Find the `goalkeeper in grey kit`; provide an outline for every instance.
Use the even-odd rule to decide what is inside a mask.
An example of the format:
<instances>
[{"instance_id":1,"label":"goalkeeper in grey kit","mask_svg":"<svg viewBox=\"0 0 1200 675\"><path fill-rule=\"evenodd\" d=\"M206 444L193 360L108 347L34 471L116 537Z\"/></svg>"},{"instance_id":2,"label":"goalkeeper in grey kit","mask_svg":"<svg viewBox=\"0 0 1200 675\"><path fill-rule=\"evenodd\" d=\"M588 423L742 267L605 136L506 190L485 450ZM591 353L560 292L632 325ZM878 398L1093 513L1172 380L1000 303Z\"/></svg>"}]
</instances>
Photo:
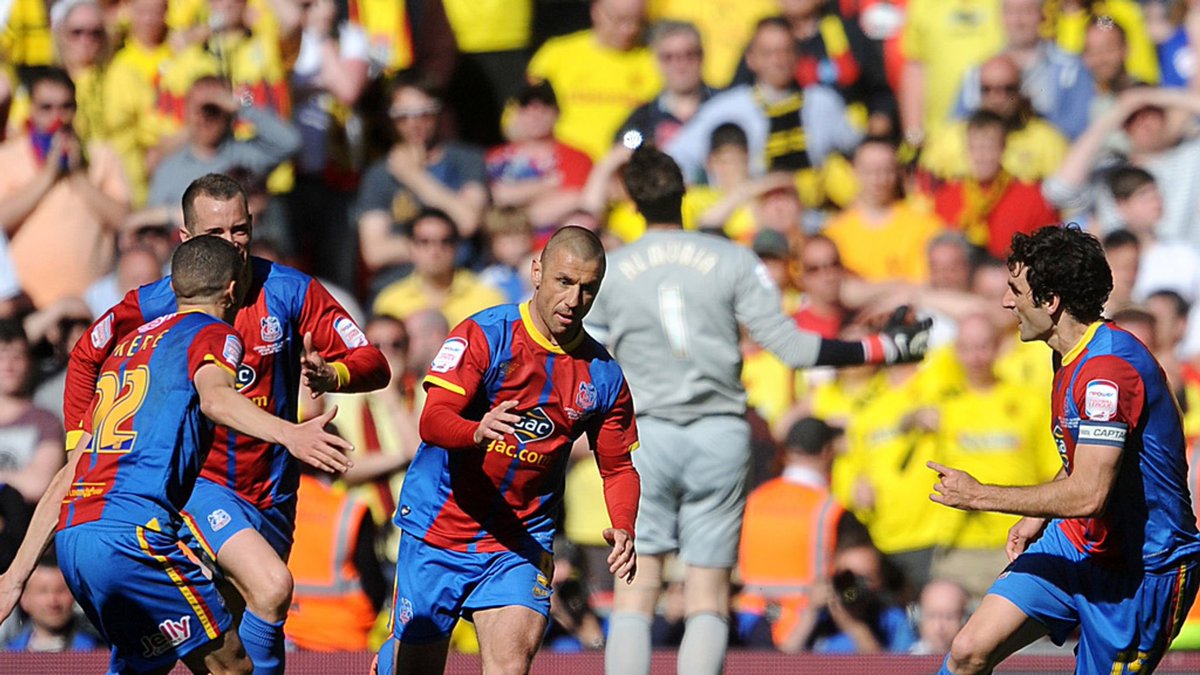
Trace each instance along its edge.
<instances>
[{"instance_id":1,"label":"goalkeeper in grey kit","mask_svg":"<svg viewBox=\"0 0 1200 675\"><path fill-rule=\"evenodd\" d=\"M799 329L782 310L779 293L759 259L749 249L719 237L681 230L681 203L685 188L680 170L669 156L645 145L635 151L623 174L627 190L649 225L642 239L609 254L608 273L586 322L589 333L607 345L625 373L633 395L642 446L632 457L643 484L638 520L639 573L630 585L617 584L606 656L607 674L648 674L651 649L650 626L661 585L663 556L676 550L686 566L685 595L686 627L678 658L678 673L721 673L728 635L730 573L736 559L746 495L750 432L746 417L746 394L741 381L740 325L747 329L751 338L794 368L916 361L923 357L930 321L905 324L897 317L880 333L859 341L829 340Z\"/></svg>"}]
</instances>

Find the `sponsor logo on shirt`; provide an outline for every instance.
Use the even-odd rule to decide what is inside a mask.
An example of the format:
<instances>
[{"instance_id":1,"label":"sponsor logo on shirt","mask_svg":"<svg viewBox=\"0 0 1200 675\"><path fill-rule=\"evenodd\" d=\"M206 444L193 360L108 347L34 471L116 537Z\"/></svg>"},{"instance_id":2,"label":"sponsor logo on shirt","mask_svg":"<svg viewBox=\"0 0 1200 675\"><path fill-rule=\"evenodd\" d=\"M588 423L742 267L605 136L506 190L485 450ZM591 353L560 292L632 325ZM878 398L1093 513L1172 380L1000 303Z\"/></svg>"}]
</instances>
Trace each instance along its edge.
<instances>
[{"instance_id":1,"label":"sponsor logo on shirt","mask_svg":"<svg viewBox=\"0 0 1200 675\"><path fill-rule=\"evenodd\" d=\"M256 381L256 371L249 365L244 363L237 367L235 382L235 388L239 391L251 386Z\"/></svg>"},{"instance_id":2,"label":"sponsor logo on shirt","mask_svg":"<svg viewBox=\"0 0 1200 675\"><path fill-rule=\"evenodd\" d=\"M260 319L260 335L262 340L267 343L273 343L281 340L283 336L283 332L281 324L278 318L272 315L269 315Z\"/></svg>"},{"instance_id":3,"label":"sponsor logo on shirt","mask_svg":"<svg viewBox=\"0 0 1200 675\"><path fill-rule=\"evenodd\" d=\"M108 313L104 319L93 327L90 337L92 343L95 348L100 349L109 343L113 337L113 327L114 317L112 313Z\"/></svg>"},{"instance_id":4,"label":"sponsor logo on shirt","mask_svg":"<svg viewBox=\"0 0 1200 675\"><path fill-rule=\"evenodd\" d=\"M231 367L238 368L243 356L243 349L240 340L234 335L226 335L222 352L222 356Z\"/></svg>"},{"instance_id":5,"label":"sponsor logo on shirt","mask_svg":"<svg viewBox=\"0 0 1200 675\"><path fill-rule=\"evenodd\" d=\"M1118 404L1118 387L1113 381L1099 379L1088 382L1085 391L1085 413L1088 418L1095 421L1107 421L1112 419L1116 416Z\"/></svg>"},{"instance_id":6,"label":"sponsor logo on shirt","mask_svg":"<svg viewBox=\"0 0 1200 675\"><path fill-rule=\"evenodd\" d=\"M207 515L207 521L214 532L222 529L231 522L231 516L223 509L218 509Z\"/></svg>"},{"instance_id":7,"label":"sponsor logo on shirt","mask_svg":"<svg viewBox=\"0 0 1200 675\"><path fill-rule=\"evenodd\" d=\"M548 464L551 458L549 455L533 451L517 445L507 443L502 440L492 440L485 450L489 453L498 453L510 458L515 458L523 462L539 466L544 466Z\"/></svg>"},{"instance_id":8,"label":"sponsor logo on shirt","mask_svg":"<svg viewBox=\"0 0 1200 675\"><path fill-rule=\"evenodd\" d=\"M347 348L352 349L368 345L368 340L360 328L349 317L341 316L334 321L334 329L340 337Z\"/></svg>"},{"instance_id":9,"label":"sponsor logo on shirt","mask_svg":"<svg viewBox=\"0 0 1200 675\"><path fill-rule=\"evenodd\" d=\"M521 414L521 419L513 424L514 434L518 440L527 444L547 438L555 431L555 424L544 411L539 407Z\"/></svg>"},{"instance_id":10,"label":"sponsor logo on shirt","mask_svg":"<svg viewBox=\"0 0 1200 675\"><path fill-rule=\"evenodd\" d=\"M185 642L191 637L190 616L183 616L179 620L167 619L158 624L158 632L141 637L141 642L143 649L143 656L147 658L157 656Z\"/></svg>"},{"instance_id":11,"label":"sponsor logo on shirt","mask_svg":"<svg viewBox=\"0 0 1200 675\"><path fill-rule=\"evenodd\" d=\"M446 340L435 356L430 366L430 372L445 373L457 368L468 346L467 340L456 336Z\"/></svg>"}]
</instances>

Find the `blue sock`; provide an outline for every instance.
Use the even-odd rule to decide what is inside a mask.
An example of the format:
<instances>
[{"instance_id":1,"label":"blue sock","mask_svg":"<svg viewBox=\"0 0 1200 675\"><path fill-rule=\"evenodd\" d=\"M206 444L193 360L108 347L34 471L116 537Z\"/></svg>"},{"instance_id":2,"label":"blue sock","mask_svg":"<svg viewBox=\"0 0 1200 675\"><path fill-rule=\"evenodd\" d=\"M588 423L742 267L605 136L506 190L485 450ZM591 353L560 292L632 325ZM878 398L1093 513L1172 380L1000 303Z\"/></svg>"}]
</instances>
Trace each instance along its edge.
<instances>
[{"instance_id":1,"label":"blue sock","mask_svg":"<svg viewBox=\"0 0 1200 675\"><path fill-rule=\"evenodd\" d=\"M948 665L949 657L948 653L943 661L942 665L937 674L938 675L954 675L949 669Z\"/></svg>"},{"instance_id":2,"label":"blue sock","mask_svg":"<svg viewBox=\"0 0 1200 675\"><path fill-rule=\"evenodd\" d=\"M265 621L247 609L243 615L238 633L247 654L253 662L253 675L280 675L284 674L285 660L283 622L271 623Z\"/></svg>"}]
</instances>

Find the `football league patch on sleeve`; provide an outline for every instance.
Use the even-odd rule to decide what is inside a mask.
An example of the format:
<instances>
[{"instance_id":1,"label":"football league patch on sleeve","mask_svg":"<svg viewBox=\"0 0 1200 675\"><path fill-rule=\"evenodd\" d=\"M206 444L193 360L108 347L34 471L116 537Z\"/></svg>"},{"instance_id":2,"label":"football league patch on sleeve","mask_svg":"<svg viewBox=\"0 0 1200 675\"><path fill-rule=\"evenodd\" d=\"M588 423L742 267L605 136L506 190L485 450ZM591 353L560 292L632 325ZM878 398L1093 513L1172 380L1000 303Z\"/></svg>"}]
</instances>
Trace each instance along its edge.
<instances>
[{"instance_id":1,"label":"football league patch on sleeve","mask_svg":"<svg viewBox=\"0 0 1200 675\"><path fill-rule=\"evenodd\" d=\"M349 317L341 316L334 321L334 328L337 333L347 348L352 349L365 346L369 343L362 330Z\"/></svg>"},{"instance_id":2,"label":"football league patch on sleeve","mask_svg":"<svg viewBox=\"0 0 1200 675\"><path fill-rule=\"evenodd\" d=\"M222 356L229 365L236 369L239 367L243 356L243 350L241 342L237 336L231 334L226 336L222 352Z\"/></svg>"},{"instance_id":3,"label":"football league patch on sleeve","mask_svg":"<svg viewBox=\"0 0 1200 675\"><path fill-rule=\"evenodd\" d=\"M96 349L101 349L110 342L113 336L113 328L114 316L110 311L102 321L95 325L91 332L90 337L91 342Z\"/></svg>"},{"instance_id":4,"label":"football league patch on sleeve","mask_svg":"<svg viewBox=\"0 0 1200 675\"><path fill-rule=\"evenodd\" d=\"M1085 399L1084 412L1087 419L1102 422L1115 418L1118 410L1118 400L1119 388L1113 381L1098 379L1087 383L1085 390Z\"/></svg>"},{"instance_id":5,"label":"football league patch on sleeve","mask_svg":"<svg viewBox=\"0 0 1200 675\"><path fill-rule=\"evenodd\" d=\"M462 359L468 345L467 340L458 336L449 338L445 341L434 358L430 366L430 372L445 373L457 368Z\"/></svg>"}]
</instances>

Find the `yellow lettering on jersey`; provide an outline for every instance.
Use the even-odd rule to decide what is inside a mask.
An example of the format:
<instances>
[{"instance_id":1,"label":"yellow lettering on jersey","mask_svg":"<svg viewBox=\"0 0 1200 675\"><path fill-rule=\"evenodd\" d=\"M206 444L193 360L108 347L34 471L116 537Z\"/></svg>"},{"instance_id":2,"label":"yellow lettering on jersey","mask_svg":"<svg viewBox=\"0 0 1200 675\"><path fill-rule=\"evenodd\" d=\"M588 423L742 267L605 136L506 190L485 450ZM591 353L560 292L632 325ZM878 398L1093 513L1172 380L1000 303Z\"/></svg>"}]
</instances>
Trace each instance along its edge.
<instances>
[{"instance_id":1,"label":"yellow lettering on jersey","mask_svg":"<svg viewBox=\"0 0 1200 675\"><path fill-rule=\"evenodd\" d=\"M268 397L264 395L265 396L257 396L251 397L251 401L257 406L264 409L268 407Z\"/></svg>"}]
</instances>

